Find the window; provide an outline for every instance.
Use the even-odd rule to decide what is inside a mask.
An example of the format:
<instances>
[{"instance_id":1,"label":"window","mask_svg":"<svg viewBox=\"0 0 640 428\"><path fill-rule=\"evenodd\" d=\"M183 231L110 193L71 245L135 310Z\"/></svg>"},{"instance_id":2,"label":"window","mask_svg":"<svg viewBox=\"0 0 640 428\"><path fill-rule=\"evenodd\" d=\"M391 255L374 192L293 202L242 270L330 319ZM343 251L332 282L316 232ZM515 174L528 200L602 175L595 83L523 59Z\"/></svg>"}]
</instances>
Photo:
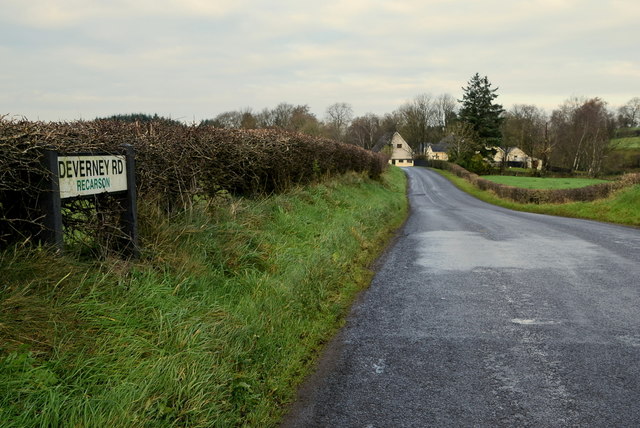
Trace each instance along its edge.
<instances>
[{"instance_id":1,"label":"window","mask_svg":"<svg viewBox=\"0 0 640 428\"><path fill-rule=\"evenodd\" d=\"M398 145L397 143L397 148L402 148L402 144L400 142Z\"/></svg>"}]
</instances>

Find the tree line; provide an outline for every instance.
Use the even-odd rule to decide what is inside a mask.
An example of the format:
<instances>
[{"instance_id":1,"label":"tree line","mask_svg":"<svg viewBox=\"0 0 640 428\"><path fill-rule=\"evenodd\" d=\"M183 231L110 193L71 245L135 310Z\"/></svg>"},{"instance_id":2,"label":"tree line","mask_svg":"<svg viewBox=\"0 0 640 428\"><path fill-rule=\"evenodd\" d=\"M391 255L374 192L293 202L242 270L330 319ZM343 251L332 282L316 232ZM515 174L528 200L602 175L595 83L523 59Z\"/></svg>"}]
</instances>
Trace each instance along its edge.
<instances>
[{"instance_id":1,"label":"tree line","mask_svg":"<svg viewBox=\"0 0 640 428\"><path fill-rule=\"evenodd\" d=\"M432 95L427 93L417 95L390 113L380 115L369 113L354 117L352 105L340 101L327 107L323 118L318 118L307 105L296 105L283 102L272 108L255 111L250 107L221 113L211 119L203 120L199 125L231 129L253 129L274 128L303 133L314 136L330 138L370 149L384 136L395 131L399 132L416 153L421 153L428 144L445 143L448 149L450 160L472 170L480 171L487 166L486 161L498 147L506 153L517 146L530 156L539 159L544 167L568 172L585 171L594 176L603 172L603 163L612 137L640 136L640 97L631 98L626 104L613 111L602 98L569 98L550 113L532 104L517 104L506 110L497 101L499 88L493 88L489 79L476 73L463 88L463 97L459 100L449 94ZM139 115L130 115L132 120L140 120Z\"/></svg>"}]
</instances>

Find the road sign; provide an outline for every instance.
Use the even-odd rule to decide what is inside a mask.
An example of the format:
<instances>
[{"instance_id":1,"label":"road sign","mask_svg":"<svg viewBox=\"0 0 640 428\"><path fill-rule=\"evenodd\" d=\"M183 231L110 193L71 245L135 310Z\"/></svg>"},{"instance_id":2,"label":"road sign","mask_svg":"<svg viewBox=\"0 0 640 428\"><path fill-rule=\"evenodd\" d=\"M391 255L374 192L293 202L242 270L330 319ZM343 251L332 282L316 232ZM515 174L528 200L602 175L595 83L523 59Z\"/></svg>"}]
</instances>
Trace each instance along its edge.
<instances>
[{"instance_id":1,"label":"road sign","mask_svg":"<svg viewBox=\"0 0 640 428\"><path fill-rule=\"evenodd\" d=\"M58 157L58 171L60 195L60 199L110 192L127 191L127 179L126 160L124 155L63 155Z\"/></svg>"}]
</instances>

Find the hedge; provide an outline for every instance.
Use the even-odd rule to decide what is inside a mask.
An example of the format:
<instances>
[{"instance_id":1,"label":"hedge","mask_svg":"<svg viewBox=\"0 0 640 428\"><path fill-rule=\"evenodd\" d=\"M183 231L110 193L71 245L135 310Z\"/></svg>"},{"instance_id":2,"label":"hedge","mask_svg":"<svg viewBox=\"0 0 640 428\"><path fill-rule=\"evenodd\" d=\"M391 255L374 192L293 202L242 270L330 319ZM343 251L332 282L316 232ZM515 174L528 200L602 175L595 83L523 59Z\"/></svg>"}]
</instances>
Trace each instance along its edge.
<instances>
[{"instance_id":1,"label":"hedge","mask_svg":"<svg viewBox=\"0 0 640 428\"><path fill-rule=\"evenodd\" d=\"M605 198L620 189L640 183L640 173L626 174L617 180L579 188L563 189L528 189L504 185L488 180L468 171L460 166L446 161L433 160L427 165L437 169L446 170L466 180L481 190L490 191L502 198L509 199L519 203L531 203L535 204L576 202L581 201L585 202Z\"/></svg>"},{"instance_id":2,"label":"hedge","mask_svg":"<svg viewBox=\"0 0 640 428\"><path fill-rule=\"evenodd\" d=\"M48 148L64 153L87 152L121 153L123 144L133 144L136 154L136 174L138 198L157 203L169 211L186 208L197 196L212 197L223 191L238 195L268 194L285 190L292 186L351 171L368 174L372 178L379 178L387 165L387 157L358 147L331 140L278 130L229 130L207 126L185 125L161 121L145 123L132 123L114 120L81 121L66 123L48 123L4 118L0 120L0 243L36 235L42 228L38 201L47 174L41 165L43 149Z\"/></svg>"}]
</instances>

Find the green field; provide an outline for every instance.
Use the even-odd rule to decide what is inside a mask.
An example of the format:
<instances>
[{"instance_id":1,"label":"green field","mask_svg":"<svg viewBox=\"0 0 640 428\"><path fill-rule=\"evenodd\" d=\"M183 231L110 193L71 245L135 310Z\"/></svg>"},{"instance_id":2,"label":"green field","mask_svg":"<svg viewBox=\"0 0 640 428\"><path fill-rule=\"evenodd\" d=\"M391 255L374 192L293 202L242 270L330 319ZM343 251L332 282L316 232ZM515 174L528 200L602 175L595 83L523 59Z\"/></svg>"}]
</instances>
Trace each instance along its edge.
<instances>
[{"instance_id":1,"label":"green field","mask_svg":"<svg viewBox=\"0 0 640 428\"><path fill-rule=\"evenodd\" d=\"M608 198L590 202L577 202L561 204L522 204L499 198L491 192L480 190L467 181L447 171L434 169L439 173L447 178L460 189L486 202L514 210L594 220L640 227L640 185L620 190Z\"/></svg>"},{"instance_id":2,"label":"green field","mask_svg":"<svg viewBox=\"0 0 640 428\"><path fill-rule=\"evenodd\" d=\"M640 149L640 137L628 137L622 138L612 139L610 145L615 150L625 150Z\"/></svg>"},{"instance_id":3,"label":"green field","mask_svg":"<svg viewBox=\"0 0 640 428\"><path fill-rule=\"evenodd\" d=\"M407 214L405 175L394 167L379 182L354 174L264 198L237 198L222 194L221 199L198 204L191 211L168 217L163 210L142 204L139 213L144 250L140 261L130 262L111 258L103 261L81 261L72 255L58 256L41 247L19 246L0 252L0 427L275 427L300 383L309 372L319 351L340 325L355 295L368 285L373 274L369 268Z\"/></svg>"},{"instance_id":4,"label":"green field","mask_svg":"<svg viewBox=\"0 0 640 428\"><path fill-rule=\"evenodd\" d=\"M578 188L600 183L605 182L605 180L581 178L558 178L524 177L508 176L491 175L482 177L486 179L498 183L510 186L531 189L559 189Z\"/></svg>"}]
</instances>

